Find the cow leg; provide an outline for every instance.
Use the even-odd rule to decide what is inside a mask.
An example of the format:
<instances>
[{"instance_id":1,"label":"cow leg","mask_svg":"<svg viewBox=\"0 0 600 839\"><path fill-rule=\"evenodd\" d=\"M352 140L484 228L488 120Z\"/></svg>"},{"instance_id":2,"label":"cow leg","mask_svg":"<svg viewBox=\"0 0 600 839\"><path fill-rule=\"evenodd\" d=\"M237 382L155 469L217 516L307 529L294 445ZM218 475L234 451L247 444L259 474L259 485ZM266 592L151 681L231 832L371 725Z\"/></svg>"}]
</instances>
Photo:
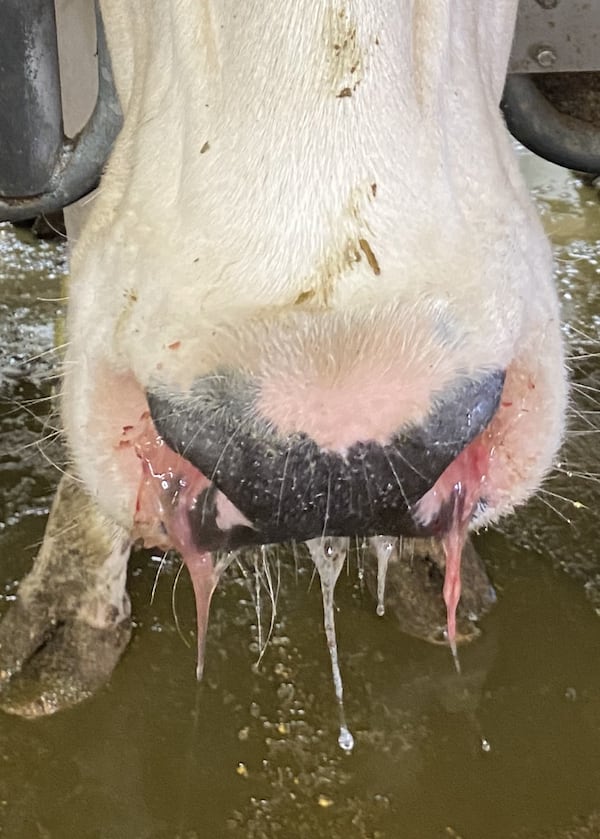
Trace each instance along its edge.
<instances>
[{"instance_id":1,"label":"cow leg","mask_svg":"<svg viewBox=\"0 0 600 839\"><path fill-rule=\"evenodd\" d=\"M108 679L130 638L130 602L125 588L127 563L131 545L128 534L106 518L78 481L65 475L61 481L50 513L42 546L31 571L20 585L18 598L0 624L0 707L6 711L28 717L49 714L87 698Z\"/></svg>"}]
</instances>

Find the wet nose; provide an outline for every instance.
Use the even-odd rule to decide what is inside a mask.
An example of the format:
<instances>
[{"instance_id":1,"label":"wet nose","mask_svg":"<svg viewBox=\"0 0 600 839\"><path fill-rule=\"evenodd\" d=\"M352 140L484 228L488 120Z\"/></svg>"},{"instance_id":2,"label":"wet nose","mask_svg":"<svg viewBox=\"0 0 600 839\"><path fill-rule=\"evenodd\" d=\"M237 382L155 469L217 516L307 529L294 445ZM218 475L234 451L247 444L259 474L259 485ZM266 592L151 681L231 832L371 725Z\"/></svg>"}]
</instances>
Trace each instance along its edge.
<instances>
[{"instance_id":1,"label":"wet nose","mask_svg":"<svg viewBox=\"0 0 600 839\"><path fill-rule=\"evenodd\" d=\"M385 444L368 440L358 441L342 453L323 449L305 433L280 435L256 410L260 389L255 381L227 371L197 380L187 394L175 393L159 388L148 393L149 408L156 428L167 444L213 482L204 499L189 512L191 527L200 546L209 549L310 539L324 534L335 536L370 535L424 535L423 527L414 519L414 507L465 447L488 425L499 405L505 374L499 370L459 379L432 401L432 408L422 423L398 429ZM222 492L253 526L238 526L226 533L218 522L217 492Z\"/></svg>"}]
</instances>

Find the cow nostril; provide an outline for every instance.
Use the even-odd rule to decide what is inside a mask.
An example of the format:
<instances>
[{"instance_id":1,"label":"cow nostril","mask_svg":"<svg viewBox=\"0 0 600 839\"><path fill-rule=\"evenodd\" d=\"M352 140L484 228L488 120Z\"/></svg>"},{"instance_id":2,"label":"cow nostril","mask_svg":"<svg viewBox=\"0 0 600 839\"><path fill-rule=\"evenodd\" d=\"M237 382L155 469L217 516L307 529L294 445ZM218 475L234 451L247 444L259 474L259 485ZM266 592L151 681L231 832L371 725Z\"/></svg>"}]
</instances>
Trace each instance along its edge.
<instances>
[{"instance_id":1,"label":"cow nostril","mask_svg":"<svg viewBox=\"0 0 600 839\"><path fill-rule=\"evenodd\" d=\"M169 393L160 388L148 393L149 408L156 428L168 445L206 476L254 526L239 531L240 543L267 543L309 539L324 534L337 536L386 534L393 535L420 535L424 528L415 520L413 508L466 446L488 425L499 405L504 379L503 371L492 371L475 378L457 380L454 386L438 396L424 423L399 429L385 445L372 441L359 441L342 454L322 449L306 434L279 435L256 411L256 385L229 373L198 379L187 394ZM235 544L232 533L219 544L219 528L212 527L195 536L205 549Z\"/></svg>"}]
</instances>

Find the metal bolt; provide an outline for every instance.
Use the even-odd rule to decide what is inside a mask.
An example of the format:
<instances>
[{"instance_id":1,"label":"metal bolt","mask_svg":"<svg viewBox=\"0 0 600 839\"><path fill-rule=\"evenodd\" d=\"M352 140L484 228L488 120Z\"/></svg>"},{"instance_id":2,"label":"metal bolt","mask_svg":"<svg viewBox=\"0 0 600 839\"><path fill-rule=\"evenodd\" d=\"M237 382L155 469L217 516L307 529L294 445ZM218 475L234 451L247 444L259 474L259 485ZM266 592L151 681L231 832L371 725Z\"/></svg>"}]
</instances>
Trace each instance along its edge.
<instances>
[{"instance_id":1,"label":"metal bolt","mask_svg":"<svg viewBox=\"0 0 600 839\"><path fill-rule=\"evenodd\" d=\"M542 46L535 48L534 57L538 64L543 68L549 68L557 61L557 55L553 48L549 46Z\"/></svg>"},{"instance_id":2,"label":"metal bolt","mask_svg":"<svg viewBox=\"0 0 600 839\"><path fill-rule=\"evenodd\" d=\"M538 5L545 9L551 9L555 8L558 4L558 0L537 0Z\"/></svg>"}]
</instances>

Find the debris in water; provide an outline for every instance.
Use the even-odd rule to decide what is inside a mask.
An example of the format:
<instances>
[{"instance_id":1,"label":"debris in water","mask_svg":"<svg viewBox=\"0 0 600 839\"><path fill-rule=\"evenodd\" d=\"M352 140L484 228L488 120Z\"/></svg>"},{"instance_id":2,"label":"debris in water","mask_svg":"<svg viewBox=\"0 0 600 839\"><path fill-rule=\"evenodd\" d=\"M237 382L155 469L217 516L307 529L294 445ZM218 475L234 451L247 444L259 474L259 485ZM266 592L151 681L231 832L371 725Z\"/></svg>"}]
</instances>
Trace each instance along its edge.
<instances>
[{"instance_id":1,"label":"debris in water","mask_svg":"<svg viewBox=\"0 0 600 839\"><path fill-rule=\"evenodd\" d=\"M487 739L486 738L482 738L481 743L481 748L484 753L489 753L491 750L491 745Z\"/></svg>"},{"instance_id":2,"label":"debris in water","mask_svg":"<svg viewBox=\"0 0 600 839\"><path fill-rule=\"evenodd\" d=\"M334 590L346 558L348 547L348 539L341 537L311 539L306 543L320 578L323 604L325 632L330 656L334 686L338 706L339 720L339 729L338 744L343 750L348 752L352 751L354 744L354 738L347 726L343 702L343 685L339 667L334 617Z\"/></svg>"},{"instance_id":3,"label":"debris in water","mask_svg":"<svg viewBox=\"0 0 600 839\"><path fill-rule=\"evenodd\" d=\"M243 762L239 762L236 768L236 772L240 777L247 778L249 774L246 766Z\"/></svg>"},{"instance_id":4,"label":"debris in water","mask_svg":"<svg viewBox=\"0 0 600 839\"><path fill-rule=\"evenodd\" d=\"M577 692L575 688L573 687L568 687L565 691L565 698L570 701L576 701L577 699Z\"/></svg>"},{"instance_id":5,"label":"debris in water","mask_svg":"<svg viewBox=\"0 0 600 839\"><path fill-rule=\"evenodd\" d=\"M320 794L317 800L318 805L323 808L327 808L333 805L333 799L327 796Z\"/></svg>"},{"instance_id":6,"label":"debris in water","mask_svg":"<svg viewBox=\"0 0 600 839\"><path fill-rule=\"evenodd\" d=\"M384 536L376 536L369 539L370 546L375 553L377 558L377 601L376 614L381 617L385 614L385 588L387 571L389 562L394 554L397 559L398 553L398 539Z\"/></svg>"}]
</instances>

